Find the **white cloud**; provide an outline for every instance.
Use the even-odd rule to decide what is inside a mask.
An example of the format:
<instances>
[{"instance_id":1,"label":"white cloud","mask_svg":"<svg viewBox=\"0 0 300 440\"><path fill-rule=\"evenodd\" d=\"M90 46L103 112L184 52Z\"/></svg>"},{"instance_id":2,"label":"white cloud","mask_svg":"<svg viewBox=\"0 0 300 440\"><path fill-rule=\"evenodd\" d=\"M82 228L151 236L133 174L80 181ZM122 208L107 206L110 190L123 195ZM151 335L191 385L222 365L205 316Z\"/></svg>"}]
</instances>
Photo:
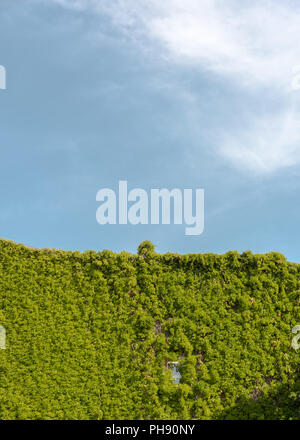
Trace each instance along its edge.
<instances>
[{"instance_id":1,"label":"white cloud","mask_svg":"<svg viewBox=\"0 0 300 440\"><path fill-rule=\"evenodd\" d=\"M272 8L263 6L268 2L261 2L260 6L244 7L239 1L239 7L229 8L228 5L236 2L227 2L225 7L223 2L213 1L204 1L200 7L198 2L190 0L188 4L192 6L187 10L181 6L183 2L177 2L180 6L167 16L158 18L152 21L151 26L153 34L158 36L174 58L183 62L190 62L201 65L219 74L229 74L234 75L234 80L247 83L251 82L257 85L262 84L271 84L287 88L290 83L292 66L300 60L300 48L297 41L300 24L300 16L281 5L273 4Z\"/></svg>"},{"instance_id":2,"label":"white cloud","mask_svg":"<svg viewBox=\"0 0 300 440\"><path fill-rule=\"evenodd\" d=\"M238 167L248 168L255 173L264 174L268 174L278 170L283 167L290 166L300 162L300 133L299 114L293 111L287 110L271 116L267 116L263 119L255 119L250 123L248 127L243 127L237 132L224 134L220 139L220 153Z\"/></svg>"},{"instance_id":3,"label":"white cloud","mask_svg":"<svg viewBox=\"0 0 300 440\"><path fill-rule=\"evenodd\" d=\"M113 23L129 35L133 36L137 33L160 43L162 49L173 61L198 65L219 74L233 74L241 81L269 84L277 82L281 87L290 87L292 68L300 63L300 51L299 38L300 20L299 5L297 10L291 5L296 4L288 0L280 3L274 0L246 1L232 0L119 0L55 0L58 4L79 9L88 9L109 15Z\"/></svg>"},{"instance_id":4,"label":"white cloud","mask_svg":"<svg viewBox=\"0 0 300 440\"><path fill-rule=\"evenodd\" d=\"M295 83L293 69L300 64L299 30L300 26L300 6L296 1L290 0L283 2L271 0L192 0L54 0L61 5L83 10L88 8L97 13L108 15L116 27L134 39L140 38L154 44L160 55L166 57L171 62L203 70L209 71L214 75L227 78L233 85L245 88L252 93L264 93L265 88L281 99L281 110L271 114L265 113L264 119L249 125L248 131L241 130L231 135L220 138L219 152L224 155L236 166L265 173L300 162L300 133L297 113L292 105L292 100L295 93Z\"/></svg>"}]
</instances>

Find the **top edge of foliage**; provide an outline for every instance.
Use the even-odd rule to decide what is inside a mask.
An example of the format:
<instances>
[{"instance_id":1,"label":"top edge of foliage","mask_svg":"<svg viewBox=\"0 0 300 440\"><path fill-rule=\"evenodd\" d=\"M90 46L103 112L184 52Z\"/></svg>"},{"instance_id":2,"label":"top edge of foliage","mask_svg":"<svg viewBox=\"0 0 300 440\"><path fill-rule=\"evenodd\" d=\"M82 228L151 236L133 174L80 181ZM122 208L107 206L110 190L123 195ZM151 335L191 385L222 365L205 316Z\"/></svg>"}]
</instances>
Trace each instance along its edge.
<instances>
[{"instance_id":1,"label":"top edge of foliage","mask_svg":"<svg viewBox=\"0 0 300 440\"><path fill-rule=\"evenodd\" d=\"M173 252L169 252L162 254L155 252L153 244L149 241L144 241L139 245L137 255L126 251L116 252L105 249L96 251L96 250L75 251L52 248L35 248L21 243L17 243L11 240L0 238L0 251L9 249L30 252L34 254L60 256L71 256L84 259L87 257L99 256L116 257L127 257L130 259L140 257L154 258L163 259L168 261L191 260L191 261L198 260L219 260L221 261L225 259L240 262L248 260L249 261L273 261L279 264L287 264L299 267L300 263L291 262L286 259L284 254L274 251L260 254L258 253L253 253L249 250L240 253L236 250L231 250L222 254L207 252L192 253L182 254Z\"/></svg>"}]
</instances>

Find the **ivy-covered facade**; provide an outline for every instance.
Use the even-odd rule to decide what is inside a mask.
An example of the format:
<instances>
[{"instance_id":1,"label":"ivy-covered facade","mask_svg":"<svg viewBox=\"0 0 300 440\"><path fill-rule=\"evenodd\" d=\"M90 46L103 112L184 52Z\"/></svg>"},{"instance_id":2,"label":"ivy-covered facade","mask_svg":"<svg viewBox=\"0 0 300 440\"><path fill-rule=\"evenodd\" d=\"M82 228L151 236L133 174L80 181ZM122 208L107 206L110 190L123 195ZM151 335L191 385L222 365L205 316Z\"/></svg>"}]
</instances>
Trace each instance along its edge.
<instances>
[{"instance_id":1,"label":"ivy-covered facade","mask_svg":"<svg viewBox=\"0 0 300 440\"><path fill-rule=\"evenodd\" d=\"M146 241L140 245L137 254L87 251L83 253L44 249L38 250L0 239L0 325L6 329L6 348L0 351L0 420L17 419L278 419L300 419L300 352L291 348L292 328L300 322L300 265L288 262L283 255L276 253L254 255L250 252L229 252L223 255L205 254L156 254L152 244ZM181 382L173 380L169 364L177 362Z\"/></svg>"}]
</instances>

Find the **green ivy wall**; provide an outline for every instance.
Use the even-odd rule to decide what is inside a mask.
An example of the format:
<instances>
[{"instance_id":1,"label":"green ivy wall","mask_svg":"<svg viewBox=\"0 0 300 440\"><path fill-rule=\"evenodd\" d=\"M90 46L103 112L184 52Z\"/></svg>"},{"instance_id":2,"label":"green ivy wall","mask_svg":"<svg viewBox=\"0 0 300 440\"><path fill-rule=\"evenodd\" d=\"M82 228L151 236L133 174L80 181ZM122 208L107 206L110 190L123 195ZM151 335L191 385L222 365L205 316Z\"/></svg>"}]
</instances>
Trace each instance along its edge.
<instances>
[{"instance_id":1,"label":"green ivy wall","mask_svg":"<svg viewBox=\"0 0 300 440\"><path fill-rule=\"evenodd\" d=\"M288 262L280 253L254 255L250 252L229 252L225 255L203 254L156 254L150 242L140 244L137 254L87 251L83 253L54 250L37 250L0 239L0 324L6 328L6 350L0 350L0 419L257 419L300 419L300 352L291 348L292 327L300 323L300 265ZM169 361L178 361L182 377L179 385L172 382L171 371L166 368Z\"/></svg>"}]
</instances>

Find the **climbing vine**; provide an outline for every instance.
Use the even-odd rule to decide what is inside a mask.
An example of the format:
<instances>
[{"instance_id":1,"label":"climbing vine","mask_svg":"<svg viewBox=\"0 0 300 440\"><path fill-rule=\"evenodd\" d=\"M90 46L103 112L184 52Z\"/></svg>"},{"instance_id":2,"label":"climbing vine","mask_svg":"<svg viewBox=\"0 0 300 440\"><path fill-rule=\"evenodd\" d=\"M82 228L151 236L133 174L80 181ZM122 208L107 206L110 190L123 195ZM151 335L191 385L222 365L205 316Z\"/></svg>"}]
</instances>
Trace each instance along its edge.
<instances>
[{"instance_id":1,"label":"climbing vine","mask_svg":"<svg viewBox=\"0 0 300 440\"><path fill-rule=\"evenodd\" d=\"M300 265L288 262L282 254L254 255L250 252L229 252L223 255L205 254L157 254L150 242L141 243L137 254L87 251L83 253L44 249L39 251L1 239L0 244L0 325L6 329L6 350L0 350L0 419L263 419L299 419L299 379L300 353L291 347L291 329L300 322ZM168 363L177 362L181 377L179 385L174 382Z\"/></svg>"}]
</instances>

